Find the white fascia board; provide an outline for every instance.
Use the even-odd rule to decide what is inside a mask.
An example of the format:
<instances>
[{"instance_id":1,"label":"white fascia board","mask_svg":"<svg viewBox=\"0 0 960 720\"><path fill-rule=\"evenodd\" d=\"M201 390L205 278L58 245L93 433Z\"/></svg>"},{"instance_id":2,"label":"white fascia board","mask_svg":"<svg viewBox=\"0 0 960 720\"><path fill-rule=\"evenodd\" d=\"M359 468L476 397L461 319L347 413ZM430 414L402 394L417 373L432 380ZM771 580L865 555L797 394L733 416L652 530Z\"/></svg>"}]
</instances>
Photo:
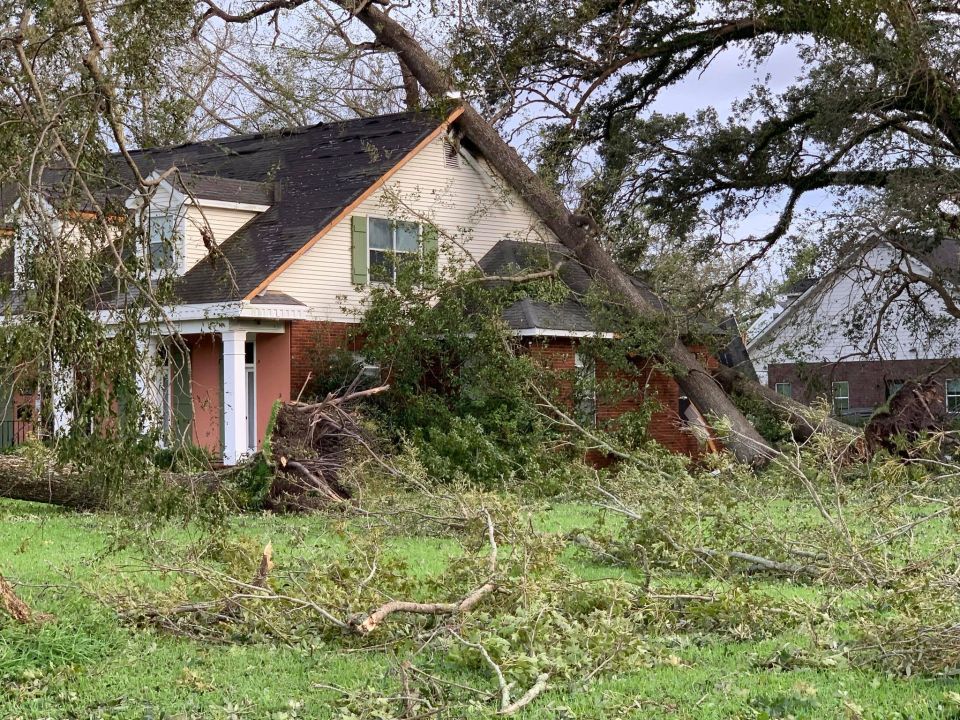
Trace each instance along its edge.
<instances>
[{"instance_id":1,"label":"white fascia board","mask_svg":"<svg viewBox=\"0 0 960 720\"><path fill-rule=\"evenodd\" d=\"M613 339L617 337L616 334L607 332L584 331L559 330L539 328L525 328L527 329L514 330L513 335L520 337L552 337L575 338L592 338Z\"/></svg>"},{"instance_id":2,"label":"white fascia board","mask_svg":"<svg viewBox=\"0 0 960 720\"><path fill-rule=\"evenodd\" d=\"M259 204L227 201L208 199L198 197L194 199L187 197L183 204L195 206L203 208L237 210L261 213L269 209L272 206Z\"/></svg>"},{"instance_id":3,"label":"white fascia board","mask_svg":"<svg viewBox=\"0 0 960 720\"><path fill-rule=\"evenodd\" d=\"M225 321L241 319L256 320L309 320L308 310L305 306L285 304L254 304L244 301L234 301L232 302L186 304L164 309L165 317L160 319L161 325L165 320L174 323L179 323L196 321L221 323ZM109 325L116 323L115 311L104 310L98 312L100 322Z\"/></svg>"}]
</instances>

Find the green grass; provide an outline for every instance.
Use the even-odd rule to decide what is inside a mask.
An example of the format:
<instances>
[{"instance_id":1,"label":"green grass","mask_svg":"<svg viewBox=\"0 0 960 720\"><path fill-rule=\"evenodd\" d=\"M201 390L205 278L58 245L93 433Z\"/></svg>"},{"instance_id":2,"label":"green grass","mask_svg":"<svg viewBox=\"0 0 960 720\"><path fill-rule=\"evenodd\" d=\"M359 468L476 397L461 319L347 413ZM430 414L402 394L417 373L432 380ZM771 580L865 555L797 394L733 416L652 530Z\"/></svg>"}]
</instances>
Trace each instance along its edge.
<instances>
[{"instance_id":1,"label":"green grass","mask_svg":"<svg viewBox=\"0 0 960 720\"><path fill-rule=\"evenodd\" d=\"M333 685L368 695L397 693L396 656L391 649L361 648L327 639L301 640L292 646L264 642L231 645L206 643L121 623L111 608L109 595L124 586L122 581L138 554L113 548L118 522L108 515L78 515L39 505L0 501L0 570L18 583L22 596L34 609L54 614L57 620L35 629L0 620L0 718L335 718L343 702L341 693L322 687ZM890 676L845 665L773 670L765 662L786 646L804 646L809 641L789 633L761 640L736 642L730 636L658 634L644 639L649 653L648 667L619 674L601 675L585 687L554 686L520 715L524 718L828 718L958 718L960 706L953 701L960 686L950 681ZM278 557L326 558L344 550L346 540L334 521L320 515L309 517L250 516L235 519L227 532L258 547L270 539ZM409 573L421 577L440 576L459 555L459 545L448 539L422 536L390 538L388 553L405 559ZM591 524L598 510L571 502L542 508L530 520L540 532L563 533ZM638 573L595 564L568 549L563 561L584 580L618 576L641 583ZM448 677L473 686L495 689L493 680L483 669L451 668ZM816 599L817 588L768 583L770 593ZM196 534L173 526L163 529L157 543L185 544Z\"/></svg>"}]
</instances>

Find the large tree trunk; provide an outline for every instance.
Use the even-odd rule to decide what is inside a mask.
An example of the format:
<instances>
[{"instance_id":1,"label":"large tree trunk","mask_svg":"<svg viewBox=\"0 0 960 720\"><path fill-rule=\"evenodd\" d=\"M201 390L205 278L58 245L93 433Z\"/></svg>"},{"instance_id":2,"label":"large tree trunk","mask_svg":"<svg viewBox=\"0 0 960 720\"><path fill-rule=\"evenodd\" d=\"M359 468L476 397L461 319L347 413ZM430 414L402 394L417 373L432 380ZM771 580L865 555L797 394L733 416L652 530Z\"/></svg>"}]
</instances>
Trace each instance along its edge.
<instances>
[{"instance_id":1,"label":"large tree trunk","mask_svg":"<svg viewBox=\"0 0 960 720\"><path fill-rule=\"evenodd\" d=\"M465 133L479 148L488 162L509 182L514 186L560 240L596 280L624 299L638 313L649 316L662 312L646 299L631 277L620 269L598 241L596 223L590 218L572 213L550 187L530 169L514 149L504 141L493 127L468 104L465 104L459 121ZM703 414L725 419L731 430L731 436L724 441L740 460L753 464L764 464L771 454L770 448L678 335L665 338L660 355L674 370L675 377L682 390ZM403 27L371 3L363 4L357 11L352 0L338 0L344 8L351 11L376 35L377 41L398 53L401 61L431 95L439 99L454 88L450 80L440 66Z\"/></svg>"},{"instance_id":2,"label":"large tree trunk","mask_svg":"<svg viewBox=\"0 0 960 720\"><path fill-rule=\"evenodd\" d=\"M58 469L53 469L38 475L35 468L23 458L11 455L0 456L0 497L53 504L80 510L98 509L104 505L104 498L96 490L81 483L74 477Z\"/></svg>"},{"instance_id":3,"label":"large tree trunk","mask_svg":"<svg viewBox=\"0 0 960 720\"><path fill-rule=\"evenodd\" d=\"M0 497L4 498L52 504L78 510L95 510L105 508L109 503L109 499L102 489L84 482L67 468L52 467L38 475L35 467L25 459L14 455L0 455ZM165 474L162 478L172 486L197 494L223 492L229 489L227 481L234 468L228 468L223 470L212 470L195 474Z\"/></svg>"}]
</instances>

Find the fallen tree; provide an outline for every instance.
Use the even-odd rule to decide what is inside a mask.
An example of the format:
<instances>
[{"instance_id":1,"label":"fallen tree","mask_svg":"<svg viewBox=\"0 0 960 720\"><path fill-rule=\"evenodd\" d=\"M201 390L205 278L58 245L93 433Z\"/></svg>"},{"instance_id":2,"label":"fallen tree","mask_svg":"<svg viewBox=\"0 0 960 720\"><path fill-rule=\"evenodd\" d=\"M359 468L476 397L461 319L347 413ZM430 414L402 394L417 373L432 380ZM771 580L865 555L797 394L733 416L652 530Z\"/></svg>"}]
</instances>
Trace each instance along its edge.
<instances>
[{"instance_id":1,"label":"fallen tree","mask_svg":"<svg viewBox=\"0 0 960 720\"><path fill-rule=\"evenodd\" d=\"M772 389L748 378L733 368L721 365L712 373L720 386L730 395L740 395L771 409L775 414L789 424L796 439L802 441L809 439L816 432L822 432L841 437L849 436L852 441L861 435L857 429L822 413L817 413L810 407L778 393Z\"/></svg>"},{"instance_id":2,"label":"fallen tree","mask_svg":"<svg viewBox=\"0 0 960 720\"><path fill-rule=\"evenodd\" d=\"M200 473L159 472L151 479L152 487L186 493L195 499L218 495L229 505L241 509L265 508L276 511L305 510L348 500L351 493L338 480L339 472L355 448L364 447L373 451L361 428L354 406L364 399L387 390L388 385L357 391L353 385L341 393L332 393L318 403L291 402L279 405L269 438L262 451L237 467L213 468ZM0 497L57 505L78 510L95 510L109 507L117 498L101 485L90 481L70 466L58 466L51 463L40 464L25 455L0 455ZM263 493L250 493L250 478L266 472L268 485Z\"/></svg>"}]
</instances>

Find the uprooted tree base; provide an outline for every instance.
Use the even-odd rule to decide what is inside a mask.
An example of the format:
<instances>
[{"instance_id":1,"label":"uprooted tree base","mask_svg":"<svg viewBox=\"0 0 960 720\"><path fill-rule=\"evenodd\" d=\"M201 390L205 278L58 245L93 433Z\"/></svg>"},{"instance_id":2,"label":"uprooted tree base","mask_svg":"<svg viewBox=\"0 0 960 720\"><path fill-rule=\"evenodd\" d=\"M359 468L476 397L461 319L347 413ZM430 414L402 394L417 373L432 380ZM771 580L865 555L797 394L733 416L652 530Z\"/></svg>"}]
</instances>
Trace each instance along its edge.
<instances>
[{"instance_id":1,"label":"uprooted tree base","mask_svg":"<svg viewBox=\"0 0 960 720\"><path fill-rule=\"evenodd\" d=\"M371 447L372 440L362 426L354 405L361 400L386 391L389 386L384 385L357 392L352 386L341 395L330 394L319 403L286 402L278 408L270 444L271 460L277 470L266 501L267 506L275 510L307 510L331 503L338 503L350 499L350 489L340 481L341 470L350 461L358 446L373 451Z\"/></svg>"}]
</instances>

